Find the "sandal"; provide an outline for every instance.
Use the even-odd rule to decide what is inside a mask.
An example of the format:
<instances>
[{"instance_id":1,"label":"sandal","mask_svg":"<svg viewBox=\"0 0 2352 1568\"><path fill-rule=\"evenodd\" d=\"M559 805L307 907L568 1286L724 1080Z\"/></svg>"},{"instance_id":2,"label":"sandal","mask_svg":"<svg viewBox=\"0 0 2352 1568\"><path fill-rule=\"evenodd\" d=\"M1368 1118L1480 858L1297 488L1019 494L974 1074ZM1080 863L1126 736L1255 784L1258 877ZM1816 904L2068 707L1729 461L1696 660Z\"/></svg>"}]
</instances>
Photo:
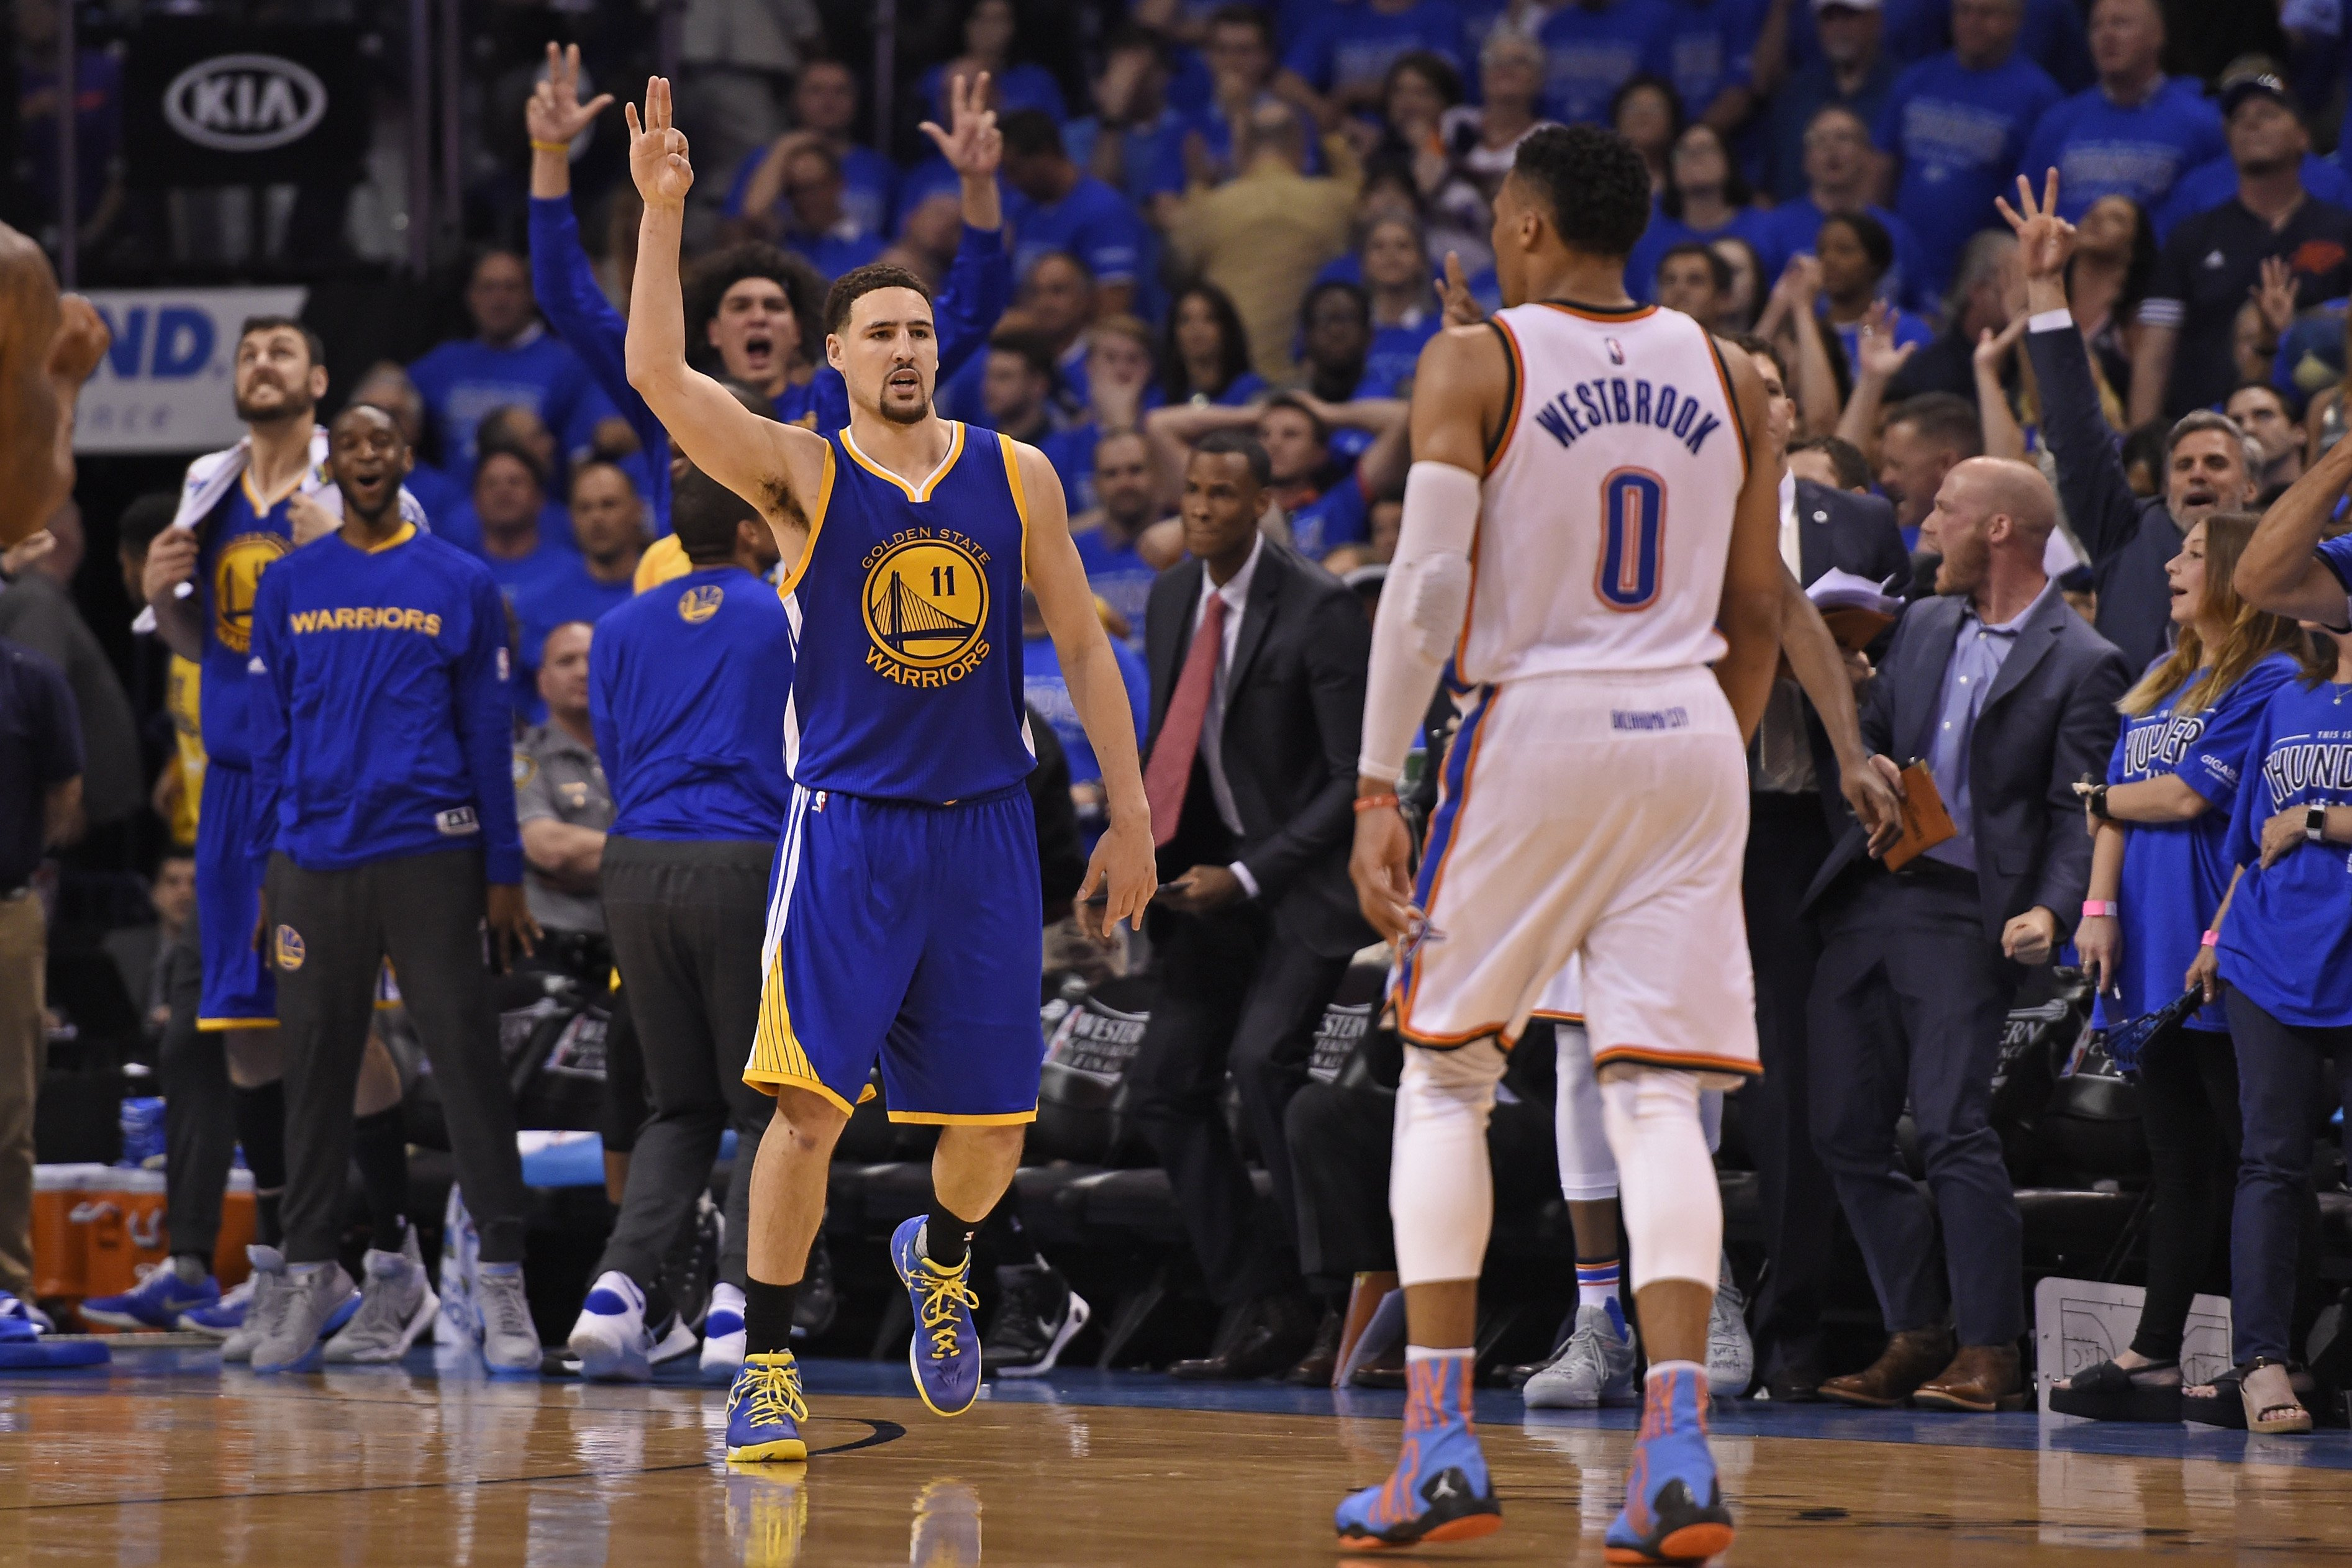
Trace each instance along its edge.
<instances>
[{"instance_id":1,"label":"sandal","mask_svg":"<svg viewBox=\"0 0 2352 1568\"><path fill-rule=\"evenodd\" d=\"M2218 1375L2211 1384L2182 1388L2181 1418L2187 1422L2235 1430L2246 1430L2246 1411L2242 1394L2242 1369L2234 1367Z\"/></svg>"},{"instance_id":2,"label":"sandal","mask_svg":"<svg viewBox=\"0 0 2352 1568\"><path fill-rule=\"evenodd\" d=\"M2055 1413L2103 1421L2147 1423L2173 1423L2182 1419L2183 1395L2178 1361L2126 1369L2110 1359L2079 1372L2050 1391L2049 1408ZM2160 1380L2168 1374L2171 1381Z\"/></svg>"},{"instance_id":3,"label":"sandal","mask_svg":"<svg viewBox=\"0 0 2352 1568\"><path fill-rule=\"evenodd\" d=\"M2313 1430L2313 1415L2301 1402L2288 1364L2269 1357L2257 1357L2244 1366L2241 1382L2241 1391L2247 1430L2259 1434L2306 1434ZM2259 1403L2251 1385L2254 1373L2275 1367L2289 1377L2289 1387L2286 1400Z\"/></svg>"}]
</instances>

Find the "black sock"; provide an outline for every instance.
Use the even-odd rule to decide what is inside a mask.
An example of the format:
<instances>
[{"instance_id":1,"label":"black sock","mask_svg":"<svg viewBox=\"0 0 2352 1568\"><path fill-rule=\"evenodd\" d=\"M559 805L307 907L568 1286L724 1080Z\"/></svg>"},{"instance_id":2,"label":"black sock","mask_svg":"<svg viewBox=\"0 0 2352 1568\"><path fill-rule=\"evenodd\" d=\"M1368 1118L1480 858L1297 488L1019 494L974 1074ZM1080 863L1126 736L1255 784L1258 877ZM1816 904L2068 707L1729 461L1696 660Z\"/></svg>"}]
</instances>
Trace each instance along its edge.
<instances>
[{"instance_id":1,"label":"black sock","mask_svg":"<svg viewBox=\"0 0 2352 1568\"><path fill-rule=\"evenodd\" d=\"M397 1253L408 1230L405 1211L409 1176L404 1110L397 1105L354 1120L354 1157L360 1170L372 1225L372 1249Z\"/></svg>"},{"instance_id":2,"label":"black sock","mask_svg":"<svg viewBox=\"0 0 2352 1568\"><path fill-rule=\"evenodd\" d=\"M286 1100L282 1079L257 1087L233 1089L234 1116L239 1144L244 1150L246 1164L255 1182L257 1207L257 1240L264 1246L281 1246L280 1202L287 1179L285 1148Z\"/></svg>"},{"instance_id":3,"label":"black sock","mask_svg":"<svg viewBox=\"0 0 2352 1568\"><path fill-rule=\"evenodd\" d=\"M947 1267L960 1267L968 1259L970 1243L978 1228L976 1222L964 1219L948 1208L935 1196L929 1208L924 1231L925 1253L929 1260Z\"/></svg>"},{"instance_id":4,"label":"black sock","mask_svg":"<svg viewBox=\"0 0 2352 1568\"><path fill-rule=\"evenodd\" d=\"M754 1280L746 1280L744 1318L747 1355L789 1351L793 1312L799 1283L772 1284Z\"/></svg>"}]
</instances>

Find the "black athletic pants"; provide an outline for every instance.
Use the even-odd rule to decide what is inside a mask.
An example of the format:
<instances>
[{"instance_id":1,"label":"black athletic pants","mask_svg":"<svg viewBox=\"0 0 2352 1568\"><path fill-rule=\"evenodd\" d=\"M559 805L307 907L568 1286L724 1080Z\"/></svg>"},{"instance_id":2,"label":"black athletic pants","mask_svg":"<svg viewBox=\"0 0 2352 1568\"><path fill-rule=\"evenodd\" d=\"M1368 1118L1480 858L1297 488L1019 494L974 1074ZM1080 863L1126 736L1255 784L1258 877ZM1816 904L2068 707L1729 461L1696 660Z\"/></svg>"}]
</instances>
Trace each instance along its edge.
<instances>
[{"instance_id":1,"label":"black athletic pants","mask_svg":"<svg viewBox=\"0 0 2352 1568\"><path fill-rule=\"evenodd\" d=\"M288 1181L283 1214L289 1263L324 1261L335 1258L353 1137L352 1104L368 1034L380 963L388 956L439 1092L464 1199L479 1232L482 1262L520 1262L523 1253L526 1201L515 1137L515 1118L484 956L485 880L480 851L456 849L381 861L342 871L307 872L283 853L272 854L267 884L269 958L275 967L285 1068Z\"/></svg>"},{"instance_id":2,"label":"black athletic pants","mask_svg":"<svg viewBox=\"0 0 2352 1568\"><path fill-rule=\"evenodd\" d=\"M2151 1162L2147 1239L2147 1289L2132 1350L2157 1362L2178 1361L2193 1296L2213 1276L2226 1277L2227 1240L2240 1162L2241 1135L2236 1052L2228 1033L2183 1030L2145 1054L2140 1070L2139 1102Z\"/></svg>"},{"instance_id":3,"label":"black athletic pants","mask_svg":"<svg viewBox=\"0 0 2352 1568\"><path fill-rule=\"evenodd\" d=\"M228 1071L222 1032L197 1030L202 969L196 912L193 909L167 961L166 998L172 1011L158 1052L159 1081L165 1101L167 1244L172 1253L212 1259L221 1228L225 1187L233 1167L236 1141L235 1092Z\"/></svg>"},{"instance_id":4,"label":"black athletic pants","mask_svg":"<svg viewBox=\"0 0 2352 1568\"><path fill-rule=\"evenodd\" d=\"M727 1232L719 1277L740 1287L747 1281L750 1179L761 1136L773 1113L773 1099L742 1082L756 1028L762 980L761 964L772 844L749 841L677 842L612 836L606 841L600 874L607 928L623 980L618 1000L634 1019L651 1114L636 1134L622 1206L597 1270L622 1270L644 1288L656 1282L665 1256L709 1178L725 1128L735 1127L739 1143L724 1207Z\"/></svg>"}]
</instances>

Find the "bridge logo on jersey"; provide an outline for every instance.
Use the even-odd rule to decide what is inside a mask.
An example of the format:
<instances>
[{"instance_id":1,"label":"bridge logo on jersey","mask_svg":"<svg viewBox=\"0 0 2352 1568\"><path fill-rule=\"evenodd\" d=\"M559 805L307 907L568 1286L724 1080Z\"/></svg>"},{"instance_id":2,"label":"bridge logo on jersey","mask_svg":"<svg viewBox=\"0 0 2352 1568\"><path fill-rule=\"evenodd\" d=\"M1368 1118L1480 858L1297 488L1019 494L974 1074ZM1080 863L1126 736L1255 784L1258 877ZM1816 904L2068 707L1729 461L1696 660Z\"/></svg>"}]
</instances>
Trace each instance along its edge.
<instances>
[{"instance_id":1,"label":"bridge logo on jersey","mask_svg":"<svg viewBox=\"0 0 2352 1568\"><path fill-rule=\"evenodd\" d=\"M224 646L239 654L249 651L252 610L261 571L290 549L290 540L274 534L257 532L239 535L226 541L217 553L213 570L212 592L215 638Z\"/></svg>"},{"instance_id":2,"label":"bridge logo on jersey","mask_svg":"<svg viewBox=\"0 0 2352 1568\"><path fill-rule=\"evenodd\" d=\"M704 584L688 590L681 594L677 606L677 613L682 620L690 624L698 624L710 619L717 612L723 599L723 588L717 584Z\"/></svg>"},{"instance_id":3,"label":"bridge logo on jersey","mask_svg":"<svg viewBox=\"0 0 2352 1568\"><path fill-rule=\"evenodd\" d=\"M984 637L990 606L984 549L953 529L912 529L868 553L862 611L872 644L866 656L868 667L886 678L908 686L941 686L964 678L987 657L992 649Z\"/></svg>"},{"instance_id":4,"label":"bridge logo on jersey","mask_svg":"<svg viewBox=\"0 0 2352 1568\"><path fill-rule=\"evenodd\" d=\"M306 945L300 935L289 925L278 924L275 931L275 960L278 967L288 972L299 970L306 959Z\"/></svg>"}]
</instances>

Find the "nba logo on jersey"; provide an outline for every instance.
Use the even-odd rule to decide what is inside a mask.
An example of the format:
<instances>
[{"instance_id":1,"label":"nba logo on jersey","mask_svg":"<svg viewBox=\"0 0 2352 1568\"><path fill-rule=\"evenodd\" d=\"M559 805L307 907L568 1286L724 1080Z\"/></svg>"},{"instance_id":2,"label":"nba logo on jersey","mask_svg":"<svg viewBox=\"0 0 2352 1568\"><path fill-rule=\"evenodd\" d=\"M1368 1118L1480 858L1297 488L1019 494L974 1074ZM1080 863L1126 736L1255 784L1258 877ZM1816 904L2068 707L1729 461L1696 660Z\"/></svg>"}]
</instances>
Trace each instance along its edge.
<instances>
[{"instance_id":1,"label":"nba logo on jersey","mask_svg":"<svg viewBox=\"0 0 2352 1568\"><path fill-rule=\"evenodd\" d=\"M1621 366L1626 364L1626 357L1622 346L1617 339L1611 337L1604 340L1609 359L1612 365Z\"/></svg>"}]
</instances>

